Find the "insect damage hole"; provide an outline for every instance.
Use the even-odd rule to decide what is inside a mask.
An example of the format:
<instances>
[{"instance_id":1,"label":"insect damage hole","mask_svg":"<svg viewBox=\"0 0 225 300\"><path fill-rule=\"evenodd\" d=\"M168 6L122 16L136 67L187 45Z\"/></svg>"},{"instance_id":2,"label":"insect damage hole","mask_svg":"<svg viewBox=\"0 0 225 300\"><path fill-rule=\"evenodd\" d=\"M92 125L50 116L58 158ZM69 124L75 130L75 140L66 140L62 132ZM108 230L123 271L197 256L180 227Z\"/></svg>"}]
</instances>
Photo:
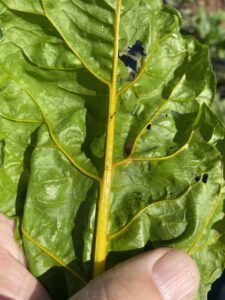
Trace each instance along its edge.
<instances>
[{"instance_id":1,"label":"insect damage hole","mask_svg":"<svg viewBox=\"0 0 225 300\"><path fill-rule=\"evenodd\" d=\"M134 45L128 47L120 52L119 53L119 58L124 64L128 69L128 79L129 81L133 81L136 77L140 70L142 64L142 60L144 56L146 56L142 42L139 40L137 40Z\"/></svg>"},{"instance_id":2,"label":"insect damage hole","mask_svg":"<svg viewBox=\"0 0 225 300\"><path fill-rule=\"evenodd\" d=\"M195 175L195 181L198 182L201 180L201 176L197 175L196 177Z\"/></svg>"},{"instance_id":3,"label":"insect damage hole","mask_svg":"<svg viewBox=\"0 0 225 300\"><path fill-rule=\"evenodd\" d=\"M195 177L195 181L198 182L201 180L202 180L202 181L205 185L208 181L209 175L206 173L201 176L202 175L196 175Z\"/></svg>"},{"instance_id":4,"label":"insect damage hole","mask_svg":"<svg viewBox=\"0 0 225 300\"><path fill-rule=\"evenodd\" d=\"M209 176L208 174L204 174L202 178L202 182L206 184L208 180Z\"/></svg>"}]
</instances>

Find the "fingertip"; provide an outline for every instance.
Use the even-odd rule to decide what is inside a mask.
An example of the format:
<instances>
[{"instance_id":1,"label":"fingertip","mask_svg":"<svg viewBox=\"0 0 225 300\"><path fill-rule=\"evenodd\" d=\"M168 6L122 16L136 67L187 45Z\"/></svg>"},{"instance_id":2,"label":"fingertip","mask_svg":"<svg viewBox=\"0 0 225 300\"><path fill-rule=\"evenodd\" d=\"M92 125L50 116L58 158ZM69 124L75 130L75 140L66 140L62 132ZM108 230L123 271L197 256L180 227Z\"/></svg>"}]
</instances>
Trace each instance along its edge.
<instances>
[{"instance_id":1,"label":"fingertip","mask_svg":"<svg viewBox=\"0 0 225 300\"><path fill-rule=\"evenodd\" d=\"M197 291L199 283L199 272L193 260L185 253L179 250L168 248L161 248L135 257L117 265L89 283L86 288L85 288L71 298L71 300L88 300L92 299L105 300L109 299L122 300L126 299L133 300L139 299L144 300L154 299L155 300L179 300L188 300L193 299Z\"/></svg>"},{"instance_id":2,"label":"fingertip","mask_svg":"<svg viewBox=\"0 0 225 300\"><path fill-rule=\"evenodd\" d=\"M193 298L197 292L199 285L200 277L198 269L196 265L190 256L183 252L179 250L175 249L171 249L159 258L154 264L152 271L152 277L154 282L163 298L163 299L168 300L178 299L183 300L189 300Z\"/></svg>"}]
</instances>

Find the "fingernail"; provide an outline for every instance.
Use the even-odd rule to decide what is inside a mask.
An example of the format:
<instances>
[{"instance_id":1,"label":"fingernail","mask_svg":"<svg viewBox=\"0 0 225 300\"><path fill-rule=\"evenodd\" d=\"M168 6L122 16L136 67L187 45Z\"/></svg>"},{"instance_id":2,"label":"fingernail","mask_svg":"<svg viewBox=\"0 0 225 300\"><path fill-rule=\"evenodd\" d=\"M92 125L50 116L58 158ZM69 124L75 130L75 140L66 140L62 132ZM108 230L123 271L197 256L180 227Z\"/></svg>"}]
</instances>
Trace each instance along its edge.
<instances>
[{"instance_id":1,"label":"fingernail","mask_svg":"<svg viewBox=\"0 0 225 300\"><path fill-rule=\"evenodd\" d=\"M186 254L180 251L172 249L162 256L154 265L152 271L152 277L164 300L188 300L193 299L197 291L199 284L199 273L196 266L190 257Z\"/></svg>"}]
</instances>

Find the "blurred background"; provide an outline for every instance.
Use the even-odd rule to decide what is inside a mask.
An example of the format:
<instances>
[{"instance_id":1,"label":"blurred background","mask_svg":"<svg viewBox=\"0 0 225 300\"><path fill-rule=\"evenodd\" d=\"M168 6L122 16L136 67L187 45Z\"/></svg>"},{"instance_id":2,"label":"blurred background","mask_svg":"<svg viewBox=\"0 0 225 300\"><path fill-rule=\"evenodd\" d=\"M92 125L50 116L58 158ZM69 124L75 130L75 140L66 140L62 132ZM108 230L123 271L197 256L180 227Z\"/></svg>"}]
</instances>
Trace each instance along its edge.
<instances>
[{"instance_id":1,"label":"blurred background","mask_svg":"<svg viewBox=\"0 0 225 300\"><path fill-rule=\"evenodd\" d=\"M209 46L211 61L217 80L217 92L213 108L217 113L218 111L221 120L225 123L225 0L195 0L197 1L189 0L164 0L164 2L177 8L180 12L183 18L181 30L183 34L194 35L199 40ZM225 300L225 272L213 285L211 290L208 295L208 300Z\"/></svg>"},{"instance_id":2,"label":"blurred background","mask_svg":"<svg viewBox=\"0 0 225 300\"><path fill-rule=\"evenodd\" d=\"M182 33L194 35L199 40L209 46L212 65L216 74L217 80L217 94L214 103L214 108L218 113L225 125L225 0L195 0L197 1L189 0L164 0L164 2L177 8L180 12L183 18L182 29Z\"/></svg>"}]
</instances>

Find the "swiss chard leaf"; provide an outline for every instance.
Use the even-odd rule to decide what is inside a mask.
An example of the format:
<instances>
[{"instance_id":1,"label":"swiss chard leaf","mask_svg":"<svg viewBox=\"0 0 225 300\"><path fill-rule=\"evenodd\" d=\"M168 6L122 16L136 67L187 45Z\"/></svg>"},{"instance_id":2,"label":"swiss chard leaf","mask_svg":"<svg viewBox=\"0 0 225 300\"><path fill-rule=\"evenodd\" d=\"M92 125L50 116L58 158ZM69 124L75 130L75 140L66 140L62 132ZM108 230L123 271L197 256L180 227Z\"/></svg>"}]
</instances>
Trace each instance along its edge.
<instances>
[{"instance_id":1,"label":"swiss chard leaf","mask_svg":"<svg viewBox=\"0 0 225 300\"><path fill-rule=\"evenodd\" d=\"M32 0L0 0L0 197L1 211L10 216L17 216L20 235L31 270L35 276L39 277L54 299L65 299L83 286L92 278L119 261L143 251L166 245L180 248L192 255L201 272L201 285L197 299L205 299L212 283L223 271L225 258L223 209L224 191L224 175L225 129L210 108L215 88L215 81L208 58L208 48L190 37L182 37L179 31L180 17L175 10L165 5L159 0L85 0ZM141 68L133 68L131 77L128 60L137 62ZM121 53L130 59L118 59ZM135 50L139 44L141 51Z\"/></svg>"}]
</instances>

